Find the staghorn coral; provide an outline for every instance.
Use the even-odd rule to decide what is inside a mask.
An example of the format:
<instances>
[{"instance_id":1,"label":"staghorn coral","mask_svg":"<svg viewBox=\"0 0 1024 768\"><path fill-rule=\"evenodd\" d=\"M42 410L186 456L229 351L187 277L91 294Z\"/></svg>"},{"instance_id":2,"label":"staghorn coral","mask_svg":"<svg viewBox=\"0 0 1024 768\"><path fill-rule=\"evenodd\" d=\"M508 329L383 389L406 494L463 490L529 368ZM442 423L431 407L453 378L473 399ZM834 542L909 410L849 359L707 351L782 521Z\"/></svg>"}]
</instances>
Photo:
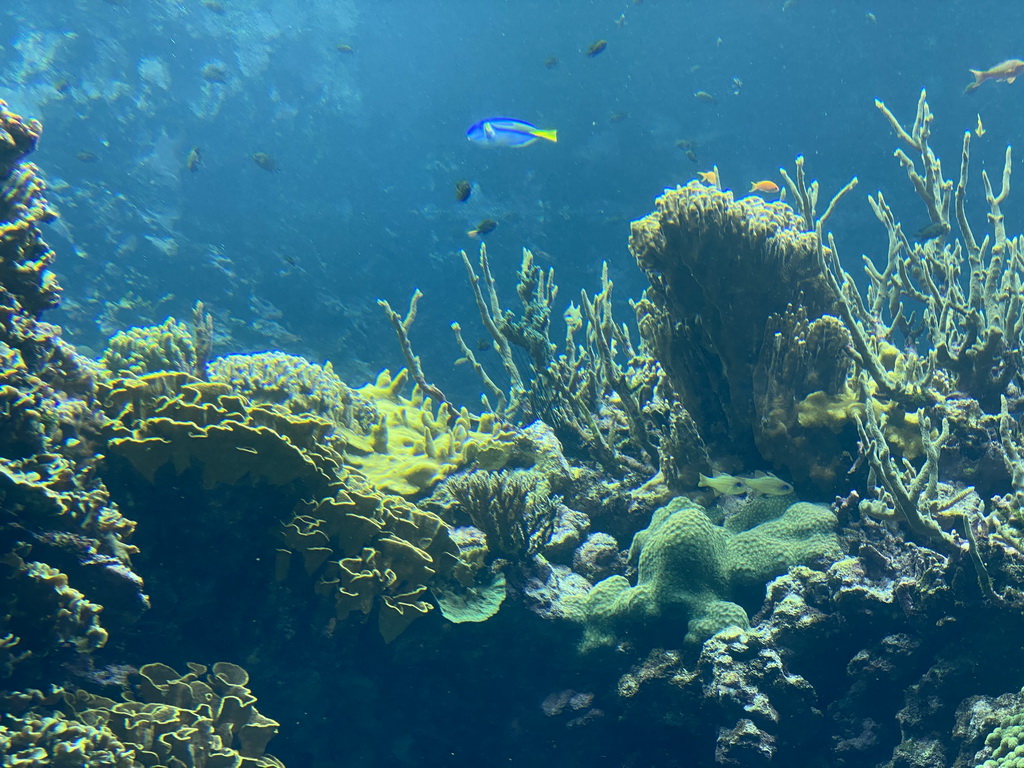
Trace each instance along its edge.
<instances>
[{"instance_id":1,"label":"staghorn coral","mask_svg":"<svg viewBox=\"0 0 1024 768\"><path fill-rule=\"evenodd\" d=\"M551 313L558 291L553 271L537 267L532 253L524 248L518 277L517 292L522 309L519 316L501 305L485 245L481 245L478 275L465 251L462 255L483 326L492 338L508 384L507 392L495 381L463 339L461 325L451 324L463 357L457 363L467 363L481 379L488 394L496 399L495 414L523 423L542 418L569 449L599 462L606 472L618 476L630 473L649 477L662 465L673 482L679 475L680 462L694 458L693 482L699 470L710 469L700 438L675 415L673 407L658 394L662 374L658 361L634 348L626 326L614 323L612 312L612 283L604 264L600 291L592 296L581 292L581 307L571 303L563 314L567 331L562 352L550 339ZM528 362L518 361L513 349L522 349ZM486 394L483 403L491 408Z\"/></svg>"},{"instance_id":2,"label":"staghorn coral","mask_svg":"<svg viewBox=\"0 0 1024 768\"><path fill-rule=\"evenodd\" d=\"M933 405L954 390L976 398L986 412L995 412L1009 383L1022 372L1020 350L1024 331L1024 302L1021 290L1024 271L1020 239L1007 237L1002 207L1010 191L1011 152L1007 147L1000 191L996 194L985 171L981 174L993 232L979 243L965 214L971 133L964 134L958 183L943 178L941 162L929 145L933 116L922 90L913 125L908 132L880 100L875 104L902 143L918 156L916 162L900 147L896 153L939 235L922 242L911 242L881 193L869 199L873 211L888 233L888 253L884 269L864 262L869 284L866 298L861 296L852 277L842 268L833 238L825 245L821 226L817 226L822 273L836 300L837 310L851 334L851 354L873 382L878 396L897 400L908 410ZM883 360L892 347L902 347L898 366L887 366ZM952 223L951 209L964 240L946 243ZM914 308L922 307L920 323L912 325Z\"/></svg>"}]
</instances>

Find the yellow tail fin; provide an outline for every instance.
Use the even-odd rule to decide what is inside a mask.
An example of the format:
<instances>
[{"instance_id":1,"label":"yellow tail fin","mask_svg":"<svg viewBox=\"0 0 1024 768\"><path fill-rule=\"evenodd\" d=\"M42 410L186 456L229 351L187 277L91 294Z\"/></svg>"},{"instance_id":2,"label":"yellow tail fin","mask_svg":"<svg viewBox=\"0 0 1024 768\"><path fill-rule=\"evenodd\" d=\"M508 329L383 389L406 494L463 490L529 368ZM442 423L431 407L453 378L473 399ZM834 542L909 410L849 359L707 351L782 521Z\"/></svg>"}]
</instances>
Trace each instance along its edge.
<instances>
[{"instance_id":1,"label":"yellow tail fin","mask_svg":"<svg viewBox=\"0 0 1024 768\"><path fill-rule=\"evenodd\" d=\"M552 142L557 143L557 130L553 129L537 129L531 133L538 138L544 139Z\"/></svg>"}]
</instances>

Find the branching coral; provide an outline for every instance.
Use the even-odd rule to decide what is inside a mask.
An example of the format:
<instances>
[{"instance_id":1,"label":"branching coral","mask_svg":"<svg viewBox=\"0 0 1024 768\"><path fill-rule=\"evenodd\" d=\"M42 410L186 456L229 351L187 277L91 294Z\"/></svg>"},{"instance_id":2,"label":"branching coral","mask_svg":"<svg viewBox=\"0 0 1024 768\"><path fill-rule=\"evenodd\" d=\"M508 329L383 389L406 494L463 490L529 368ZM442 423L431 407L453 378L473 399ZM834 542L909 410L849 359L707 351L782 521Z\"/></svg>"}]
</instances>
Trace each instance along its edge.
<instances>
[{"instance_id":1,"label":"branching coral","mask_svg":"<svg viewBox=\"0 0 1024 768\"><path fill-rule=\"evenodd\" d=\"M460 512L470 518L475 526L484 532L490 551L512 558L528 557L538 552L547 541L554 527L558 497L551 497L546 483L535 473L520 471L487 472L475 471L454 477L445 484L445 491L456 503Z\"/></svg>"},{"instance_id":2,"label":"branching coral","mask_svg":"<svg viewBox=\"0 0 1024 768\"><path fill-rule=\"evenodd\" d=\"M604 266L601 291L592 297L583 292L580 308L571 303L564 314L567 333L562 353L550 339L551 312L558 292L552 269L545 271L535 264L532 252L524 249L517 290L523 313L519 316L501 306L485 246L481 247L479 276L466 253L462 254L484 328L491 335L508 383L507 393L482 365L462 337L461 325L452 325L465 362L480 376L487 391L496 399L495 413L524 423L539 418L550 424L563 444L598 461L606 471L617 476L630 471L648 476L658 469L660 444L667 439L666 449L672 446L667 419L655 417L646 408L665 405L655 394L655 383L662 377L659 365L653 358L634 349L626 327L616 324L612 316L612 283ZM524 350L528 364L519 363L513 349Z\"/></svg>"},{"instance_id":3,"label":"branching coral","mask_svg":"<svg viewBox=\"0 0 1024 768\"><path fill-rule=\"evenodd\" d=\"M987 411L994 412L1009 381L1023 370L1020 351L1024 329L1022 282L1024 274L1024 243L1007 237L1001 207L1010 191L1011 154L1007 148L1000 193L994 193L986 171L981 173L994 233L979 244L964 213L969 166L970 132L965 133L958 184L943 179L941 165L929 144L932 115L922 90L913 127L908 133L881 101L876 104L903 143L918 154L919 167L901 148L896 154L927 209L936 234L920 243L909 239L881 194L869 202L890 235L886 266L880 270L867 260L865 266L870 282L866 301L857 293L852 277L840 267L834 240L820 246L821 264L852 337L851 351L859 366L870 375L879 396L891 398L910 408L931 404L950 392L959 391L977 399ZM951 200L963 241L950 245L945 242L950 226ZM896 366L885 364L886 349L894 344L905 347ZM922 307L921 324L914 325L910 313L918 306ZM968 272L965 291L963 273Z\"/></svg>"}]
</instances>

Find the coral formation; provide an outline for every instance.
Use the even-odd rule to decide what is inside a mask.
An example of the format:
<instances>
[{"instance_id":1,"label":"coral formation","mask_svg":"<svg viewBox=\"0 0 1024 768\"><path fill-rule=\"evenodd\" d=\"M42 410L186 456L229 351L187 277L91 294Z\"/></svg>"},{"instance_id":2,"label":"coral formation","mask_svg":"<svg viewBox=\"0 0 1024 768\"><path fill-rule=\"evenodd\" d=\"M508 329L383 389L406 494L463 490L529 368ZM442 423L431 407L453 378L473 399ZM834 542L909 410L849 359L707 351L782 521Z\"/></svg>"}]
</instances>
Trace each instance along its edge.
<instances>
[{"instance_id":1,"label":"coral formation","mask_svg":"<svg viewBox=\"0 0 1024 768\"><path fill-rule=\"evenodd\" d=\"M269 352L249 355L229 355L216 358L207 365L209 381L227 384L233 392L255 403L276 404L284 407L294 414L313 414L329 421L338 429L368 430L378 417L372 403L358 395L337 376L329 362L322 366L309 362L303 358L279 352Z\"/></svg>"},{"instance_id":2,"label":"coral formation","mask_svg":"<svg viewBox=\"0 0 1024 768\"><path fill-rule=\"evenodd\" d=\"M839 555L839 543L834 531L837 518L824 506L796 502L787 497L761 497L748 500L732 525L716 526L699 504L680 496L655 512L649 527L635 535L629 558L637 563L637 585L631 586L625 577L616 575L597 583L585 597L572 600L574 619L585 626L584 649L613 643L618 633L630 631L631 625L658 623L671 634L673 628L687 624L686 636L677 638L677 642L699 643L727 626L748 627L748 617L743 607L733 600L748 601L766 582L793 565Z\"/></svg>"},{"instance_id":3,"label":"coral formation","mask_svg":"<svg viewBox=\"0 0 1024 768\"><path fill-rule=\"evenodd\" d=\"M0 752L15 761L9 765L68 766L100 765L127 768L144 765L184 768L191 766L232 766L236 768L283 768L283 763L264 752L267 744L277 732L279 723L260 714L254 706L257 700L248 689L249 676L240 666L220 661L211 667L190 663L190 671L182 675L164 664L147 664L139 670L134 691L125 694L121 702L80 690L73 694L56 689L46 693L36 690L7 695L2 707L6 712L0 727Z\"/></svg>"},{"instance_id":4,"label":"coral formation","mask_svg":"<svg viewBox=\"0 0 1024 768\"><path fill-rule=\"evenodd\" d=\"M381 490L406 496L420 495L450 474L475 459L478 453L492 456L487 466L498 470L502 465L500 444L511 439L503 430L499 421L492 416L474 417L464 407L456 414L445 401L435 409L431 398L425 396L417 384L408 398L401 395L409 374L403 369L393 377L385 369L374 382L357 389L358 396L371 403L378 414L378 420L366 432L351 426L338 431L346 461L364 474L373 485Z\"/></svg>"},{"instance_id":5,"label":"coral formation","mask_svg":"<svg viewBox=\"0 0 1024 768\"><path fill-rule=\"evenodd\" d=\"M196 351L191 332L187 326L170 317L158 326L135 328L119 332L111 338L101 360L104 369L115 376L139 376L160 372L175 372L194 373L196 366Z\"/></svg>"},{"instance_id":6,"label":"coral formation","mask_svg":"<svg viewBox=\"0 0 1024 768\"><path fill-rule=\"evenodd\" d=\"M290 551L301 554L305 572L316 579L316 592L331 599L338 620L345 620L353 611L368 615L376 609L378 627L386 642L390 642L405 630L412 621L428 613L434 606L425 600L427 588L436 576L444 576L455 567L458 548L450 538L448 526L435 514L420 509L402 498L383 494L371 487L357 485L357 478L352 478L346 489L318 503L305 503L298 508L294 517L284 526L282 537ZM286 559L279 569L283 578L289 567Z\"/></svg>"},{"instance_id":7,"label":"coral formation","mask_svg":"<svg viewBox=\"0 0 1024 768\"><path fill-rule=\"evenodd\" d=\"M95 650L106 642L110 623L121 626L137 617L148 606L141 581L131 568L133 522L121 516L98 474L98 447L102 445L103 415L93 403L94 380L91 366L60 338L59 329L38 319L41 312L58 304L60 289L48 268L54 255L42 240L39 224L51 218L36 167L22 161L39 138L40 124L15 116L0 102L0 309L0 407L4 413L0 437L0 578L3 584L0 606L0 678L47 680L47 665Z\"/></svg>"},{"instance_id":8,"label":"coral formation","mask_svg":"<svg viewBox=\"0 0 1024 768\"><path fill-rule=\"evenodd\" d=\"M490 472L479 470L455 476L445 484L444 491L457 505L449 512L467 516L475 526L484 532L489 550L506 557L525 558L537 553L547 542L553 531L558 499L552 497L542 475L528 471L512 471Z\"/></svg>"},{"instance_id":9,"label":"coral formation","mask_svg":"<svg viewBox=\"0 0 1024 768\"><path fill-rule=\"evenodd\" d=\"M234 393L228 385L201 382L183 373L156 373L136 378L118 379L101 387L99 396L111 418L109 445L111 452L128 460L150 483L155 483L158 471L168 468L177 476L187 471L198 472L203 486L209 490L220 484L231 485L244 480L252 484L265 483L276 487L299 482L319 498L327 494L339 467L339 459L322 440L332 427L329 422L311 415L294 415L279 406L254 404Z\"/></svg>"},{"instance_id":10,"label":"coral formation","mask_svg":"<svg viewBox=\"0 0 1024 768\"><path fill-rule=\"evenodd\" d=\"M713 456L752 456L761 416L755 409L755 370L770 366L766 358L779 358L799 342L790 335L774 336L766 334L771 319L799 309L806 324L831 311L834 301L819 271L814 236L803 227L801 219L784 203L767 203L755 196L735 201L732 194L693 181L685 187L667 191L656 201L657 211L633 223L629 249L652 284L636 307L640 333L665 371L673 390L689 413Z\"/></svg>"},{"instance_id":11,"label":"coral formation","mask_svg":"<svg viewBox=\"0 0 1024 768\"><path fill-rule=\"evenodd\" d=\"M0 283L3 287L3 304L5 313L14 312L36 320L45 310L58 306L61 289L50 267L56 255L45 242L39 225L53 220L56 216L44 197L45 185L36 166L22 160L34 150L43 129L37 120L26 120L8 110L5 102L0 101Z\"/></svg>"}]
</instances>

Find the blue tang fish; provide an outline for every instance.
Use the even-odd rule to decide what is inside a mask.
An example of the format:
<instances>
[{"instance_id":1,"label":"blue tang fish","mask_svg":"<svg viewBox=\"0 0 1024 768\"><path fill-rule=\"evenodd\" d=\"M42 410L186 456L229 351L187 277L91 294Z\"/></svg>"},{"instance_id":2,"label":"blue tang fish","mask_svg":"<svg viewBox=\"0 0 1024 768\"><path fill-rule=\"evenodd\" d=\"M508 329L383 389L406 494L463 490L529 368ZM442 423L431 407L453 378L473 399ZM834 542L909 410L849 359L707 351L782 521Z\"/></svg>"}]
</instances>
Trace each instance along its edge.
<instances>
[{"instance_id":1,"label":"blue tang fish","mask_svg":"<svg viewBox=\"0 0 1024 768\"><path fill-rule=\"evenodd\" d=\"M530 123L510 118L490 118L479 121L471 126L467 131L467 138L471 141L486 146L521 147L534 143L538 139L544 139L553 142L557 142L557 131L552 129L540 129Z\"/></svg>"}]
</instances>

